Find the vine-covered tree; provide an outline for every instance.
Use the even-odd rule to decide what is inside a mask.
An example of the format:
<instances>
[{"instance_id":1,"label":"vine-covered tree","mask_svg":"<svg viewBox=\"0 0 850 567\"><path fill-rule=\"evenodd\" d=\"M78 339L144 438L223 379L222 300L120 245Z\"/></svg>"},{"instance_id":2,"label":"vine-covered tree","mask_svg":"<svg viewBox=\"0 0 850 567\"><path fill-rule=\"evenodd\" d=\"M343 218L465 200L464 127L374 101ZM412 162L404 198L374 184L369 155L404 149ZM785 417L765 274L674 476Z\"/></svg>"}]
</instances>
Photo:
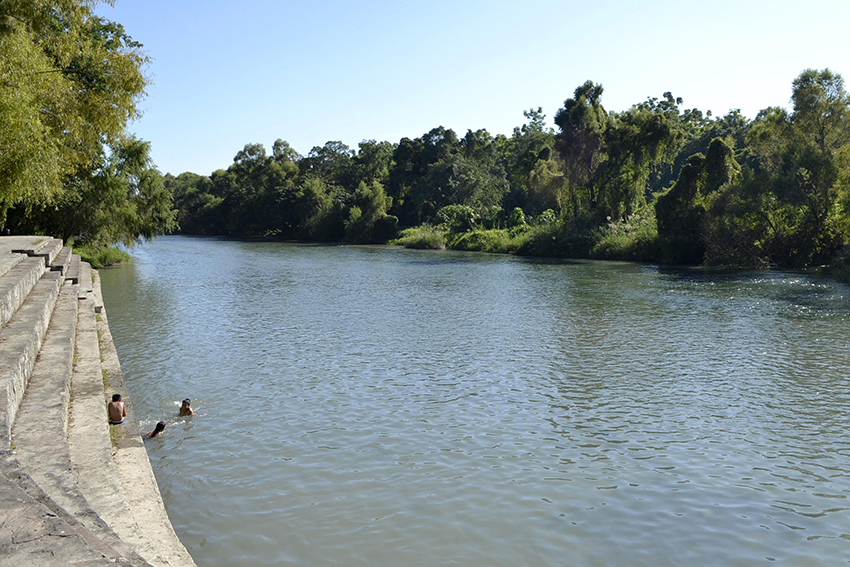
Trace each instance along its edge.
<instances>
[{"instance_id":1,"label":"vine-covered tree","mask_svg":"<svg viewBox=\"0 0 850 567\"><path fill-rule=\"evenodd\" d=\"M596 224L603 224L608 218L619 219L628 215L642 202L651 170L659 162L672 159L682 140L682 134L664 106L655 108L644 105L636 105L621 114L607 114L601 103L602 86L589 80L575 90L574 97L566 100L563 108L556 113L555 122L561 129L556 135L556 144L564 163L565 175L576 211L586 211Z\"/></svg>"},{"instance_id":2,"label":"vine-covered tree","mask_svg":"<svg viewBox=\"0 0 850 567\"><path fill-rule=\"evenodd\" d=\"M706 209L715 194L737 180L740 174L740 168L735 160L732 148L722 138L715 138L709 145L706 156L700 153L692 155L682 168L678 178L669 191L658 197L655 206L659 239L661 243L662 260L673 263L701 264L706 254Z\"/></svg>"}]
</instances>

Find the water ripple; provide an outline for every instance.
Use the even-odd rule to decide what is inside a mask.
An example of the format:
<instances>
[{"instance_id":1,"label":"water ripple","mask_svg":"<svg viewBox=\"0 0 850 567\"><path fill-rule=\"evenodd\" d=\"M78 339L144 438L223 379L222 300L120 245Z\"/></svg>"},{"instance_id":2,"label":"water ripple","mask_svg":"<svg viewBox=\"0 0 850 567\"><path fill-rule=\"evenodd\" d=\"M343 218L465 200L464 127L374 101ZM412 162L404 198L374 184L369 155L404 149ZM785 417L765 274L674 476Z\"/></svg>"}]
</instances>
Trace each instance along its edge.
<instances>
[{"instance_id":1,"label":"water ripple","mask_svg":"<svg viewBox=\"0 0 850 567\"><path fill-rule=\"evenodd\" d=\"M411 251L390 248L305 246L168 237L136 248L134 266L102 272L105 301L135 408L145 427L166 417L167 435L146 444L174 525L199 565L746 565L770 561L796 565L846 564L850 553L850 446L847 442L850 362L849 288L801 274L680 270L618 263L538 262L499 256ZM176 417L176 403L189 396L199 413L190 419Z\"/></svg>"}]
</instances>

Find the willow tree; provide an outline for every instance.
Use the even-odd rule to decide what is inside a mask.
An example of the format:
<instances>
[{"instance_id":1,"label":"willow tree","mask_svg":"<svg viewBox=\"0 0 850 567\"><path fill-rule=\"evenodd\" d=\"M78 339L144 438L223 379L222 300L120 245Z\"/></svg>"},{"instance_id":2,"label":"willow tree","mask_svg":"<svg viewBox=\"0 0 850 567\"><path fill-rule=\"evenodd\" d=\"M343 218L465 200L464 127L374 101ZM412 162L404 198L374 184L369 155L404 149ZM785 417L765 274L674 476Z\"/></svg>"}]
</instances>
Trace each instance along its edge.
<instances>
[{"instance_id":1,"label":"willow tree","mask_svg":"<svg viewBox=\"0 0 850 567\"><path fill-rule=\"evenodd\" d=\"M128 122L139 115L137 106L147 82L142 70L147 61L140 45L127 35L121 25L93 15L94 0L3 0L0 4L0 222L4 221L8 207L17 204L44 204L61 192L67 179L78 172L95 170L106 154L104 147L122 144Z\"/></svg>"}]
</instances>

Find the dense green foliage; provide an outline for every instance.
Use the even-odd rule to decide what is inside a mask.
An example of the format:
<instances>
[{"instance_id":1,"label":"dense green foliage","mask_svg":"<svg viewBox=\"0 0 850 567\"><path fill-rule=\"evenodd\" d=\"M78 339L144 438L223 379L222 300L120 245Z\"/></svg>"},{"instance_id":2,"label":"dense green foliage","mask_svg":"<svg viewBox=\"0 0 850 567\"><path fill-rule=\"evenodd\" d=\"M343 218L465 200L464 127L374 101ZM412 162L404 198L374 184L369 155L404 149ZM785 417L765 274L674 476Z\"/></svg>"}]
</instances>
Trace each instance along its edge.
<instances>
[{"instance_id":1,"label":"dense green foliage","mask_svg":"<svg viewBox=\"0 0 850 567\"><path fill-rule=\"evenodd\" d=\"M390 242L416 248L449 248L538 255L660 261L674 263L804 267L843 259L850 232L850 102L841 77L830 71L805 70L792 84L792 111L768 107L750 122L737 109L718 119L696 109L682 109L682 101L668 92L615 114L602 107L603 87L590 81L580 85L555 115L555 129L547 127L541 109L523 112L527 121L508 136L493 136L485 130L469 131L460 138L453 130L437 127L417 138L402 138L398 143L363 141L356 150L334 141L300 156L282 139L275 142L271 156L258 143L245 146L228 169L205 176L188 173L166 177L166 186L175 193L181 229L188 233L374 243Z\"/></svg>"},{"instance_id":2,"label":"dense green foliage","mask_svg":"<svg viewBox=\"0 0 850 567\"><path fill-rule=\"evenodd\" d=\"M121 25L93 15L94 0L62 0L53 3L40 0L4 0L0 5L0 224L17 233L45 233L96 245L122 241L128 243L176 228L172 197L149 158L149 145L126 135L127 123L139 115L137 108L147 82L142 70L147 61L140 44L128 36Z\"/></svg>"}]
</instances>

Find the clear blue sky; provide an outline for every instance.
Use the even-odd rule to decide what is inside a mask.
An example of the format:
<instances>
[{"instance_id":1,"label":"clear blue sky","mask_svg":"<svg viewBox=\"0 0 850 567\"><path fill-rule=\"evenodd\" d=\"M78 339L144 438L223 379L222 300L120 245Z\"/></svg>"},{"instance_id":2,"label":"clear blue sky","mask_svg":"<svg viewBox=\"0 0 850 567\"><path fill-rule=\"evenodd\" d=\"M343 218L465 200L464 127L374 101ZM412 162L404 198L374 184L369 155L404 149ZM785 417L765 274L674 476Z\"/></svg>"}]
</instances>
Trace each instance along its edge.
<instances>
[{"instance_id":1,"label":"clear blue sky","mask_svg":"<svg viewBox=\"0 0 850 567\"><path fill-rule=\"evenodd\" d=\"M340 140L355 149L364 138L397 142L403 137L417 137L441 124L463 135L468 128L506 134L524 122L522 110L542 106L549 122L578 85L589 79L602 84L605 109L618 111L669 90L687 106L720 115L738 107L750 118L767 106L789 106L792 80L805 68L830 68L850 79L850 2L843 0L718 0L711 2L644 0L600 0L589 2L530 0L331 1L233 0L117 0L114 8L103 4L97 13L122 24L153 60L147 70L152 82L141 105L145 115L129 127L139 137L152 143L154 160L161 171L176 174L186 171L205 174L230 165L236 153L247 143L263 143L269 152L275 139L285 139L302 155L330 140Z\"/></svg>"}]
</instances>

